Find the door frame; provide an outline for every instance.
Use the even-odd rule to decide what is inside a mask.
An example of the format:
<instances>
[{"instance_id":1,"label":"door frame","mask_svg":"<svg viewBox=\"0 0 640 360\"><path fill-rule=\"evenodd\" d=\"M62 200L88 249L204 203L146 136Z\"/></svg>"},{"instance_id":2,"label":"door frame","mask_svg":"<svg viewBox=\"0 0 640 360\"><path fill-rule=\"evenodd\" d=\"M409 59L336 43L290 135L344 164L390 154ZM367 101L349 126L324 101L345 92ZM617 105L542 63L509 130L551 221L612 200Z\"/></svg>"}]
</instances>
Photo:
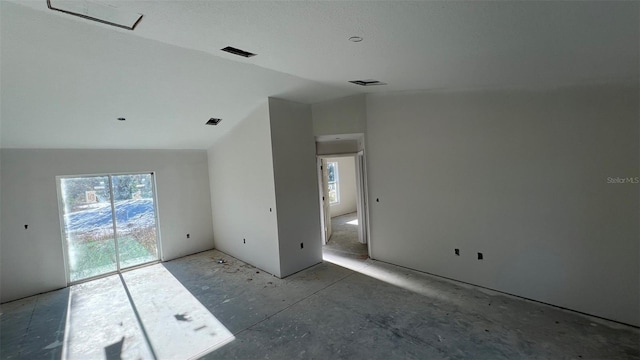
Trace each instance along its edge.
<instances>
[{"instance_id":1,"label":"door frame","mask_svg":"<svg viewBox=\"0 0 640 360\"><path fill-rule=\"evenodd\" d=\"M369 235L370 234L367 178L365 150L360 150L357 152L341 153L316 155L318 176L318 183L320 206L321 234L324 246L326 243L325 224L326 220L323 205L323 176L321 167L323 158L350 157L354 158L356 177L356 199L358 215L358 224L359 242L367 245L369 258L371 258L371 243Z\"/></svg>"},{"instance_id":2,"label":"door frame","mask_svg":"<svg viewBox=\"0 0 640 360\"><path fill-rule=\"evenodd\" d=\"M328 239L327 230L328 230L326 218L326 211L327 205L326 203L328 195L325 194L327 185L325 181L324 163L326 163L322 157L318 156L316 158L316 162L318 181L319 202L320 206L321 235L322 239L322 244L326 245L329 239Z\"/></svg>"},{"instance_id":3,"label":"door frame","mask_svg":"<svg viewBox=\"0 0 640 360\"><path fill-rule=\"evenodd\" d=\"M61 242L63 250L63 259L67 286L73 285L97 279L116 274L159 263L163 260L158 207L158 196L156 178L156 171L138 171L136 172L124 172L102 173L67 175L60 175L55 177L58 202L59 221L61 234ZM110 190L112 217L115 213L115 205L113 199L113 195L112 176L127 175L138 175L140 174L151 174L151 182L153 189L154 212L156 231L156 237L157 259L152 261L141 264L128 267L124 269L120 268L118 249L117 238L114 239L116 250L116 270L74 281L71 281L70 276L68 247L66 233L66 229L64 219L64 203L61 188L61 179L89 177L108 177ZM114 236L117 236L115 218L113 222Z\"/></svg>"}]
</instances>

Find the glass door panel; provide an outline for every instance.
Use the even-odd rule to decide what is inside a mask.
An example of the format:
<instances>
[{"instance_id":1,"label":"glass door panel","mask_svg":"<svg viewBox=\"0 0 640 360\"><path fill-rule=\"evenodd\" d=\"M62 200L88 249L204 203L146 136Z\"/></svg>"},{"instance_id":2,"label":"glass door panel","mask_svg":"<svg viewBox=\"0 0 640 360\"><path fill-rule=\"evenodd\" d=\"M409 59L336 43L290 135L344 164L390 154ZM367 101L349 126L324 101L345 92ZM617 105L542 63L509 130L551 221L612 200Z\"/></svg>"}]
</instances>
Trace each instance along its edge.
<instances>
[{"instance_id":1,"label":"glass door panel","mask_svg":"<svg viewBox=\"0 0 640 360\"><path fill-rule=\"evenodd\" d=\"M142 264L153 261L158 260L156 221L153 180L152 174L141 174L112 175L112 181L117 244L121 269Z\"/></svg>"},{"instance_id":2,"label":"glass door panel","mask_svg":"<svg viewBox=\"0 0 640 360\"><path fill-rule=\"evenodd\" d=\"M67 248L67 258L70 280L72 282L113 272L118 270L116 248L114 233L109 180L108 176L91 176L87 177L65 178L60 179L60 186L63 211L64 235Z\"/></svg>"}]
</instances>

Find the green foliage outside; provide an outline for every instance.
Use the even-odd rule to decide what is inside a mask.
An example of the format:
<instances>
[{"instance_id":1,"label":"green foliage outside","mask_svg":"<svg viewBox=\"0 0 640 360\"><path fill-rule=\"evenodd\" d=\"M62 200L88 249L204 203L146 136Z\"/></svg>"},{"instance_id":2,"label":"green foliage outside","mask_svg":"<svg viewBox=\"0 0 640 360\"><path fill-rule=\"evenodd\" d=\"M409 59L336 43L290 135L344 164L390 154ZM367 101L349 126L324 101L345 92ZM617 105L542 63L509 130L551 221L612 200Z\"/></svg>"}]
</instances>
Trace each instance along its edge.
<instances>
[{"instance_id":1,"label":"green foliage outside","mask_svg":"<svg viewBox=\"0 0 640 360\"><path fill-rule=\"evenodd\" d=\"M71 281L74 281L102 274L103 273L116 270L116 257L114 240L109 238L96 240L75 242L74 247L75 252L74 257L78 261L71 271ZM131 266L154 260L156 259L155 252L155 248L152 253L142 243L131 236L118 237L118 244L120 255L120 261L123 266Z\"/></svg>"}]
</instances>

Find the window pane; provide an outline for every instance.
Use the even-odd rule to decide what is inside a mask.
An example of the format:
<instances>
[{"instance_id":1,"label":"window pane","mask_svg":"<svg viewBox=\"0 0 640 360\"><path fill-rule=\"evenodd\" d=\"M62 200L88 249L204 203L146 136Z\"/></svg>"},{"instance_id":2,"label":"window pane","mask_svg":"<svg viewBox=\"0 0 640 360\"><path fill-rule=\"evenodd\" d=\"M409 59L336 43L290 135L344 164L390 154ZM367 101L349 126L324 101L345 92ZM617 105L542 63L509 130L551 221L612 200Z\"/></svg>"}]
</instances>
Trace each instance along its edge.
<instances>
[{"instance_id":1,"label":"window pane","mask_svg":"<svg viewBox=\"0 0 640 360\"><path fill-rule=\"evenodd\" d=\"M153 192L153 177L149 174L134 174L130 175L116 175L112 177L118 248L121 268L138 265L158 259L157 246L154 199Z\"/></svg>"},{"instance_id":2,"label":"window pane","mask_svg":"<svg viewBox=\"0 0 640 360\"><path fill-rule=\"evenodd\" d=\"M113 234L113 227L110 197L109 180L107 176L67 178L61 179L61 192L64 210L64 231L67 243L70 280L75 281L115 271L117 270L116 261L115 242Z\"/></svg>"},{"instance_id":3,"label":"window pane","mask_svg":"<svg viewBox=\"0 0 640 360\"><path fill-rule=\"evenodd\" d=\"M337 164L335 163L328 163L327 168L328 166L328 180L329 182L333 182L336 181L336 177L335 176Z\"/></svg>"},{"instance_id":4,"label":"window pane","mask_svg":"<svg viewBox=\"0 0 640 360\"><path fill-rule=\"evenodd\" d=\"M330 204L338 203L340 199L338 180L339 179L338 166L337 162L327 162L328 177L328 181L329 193Z\"/></svg>"}]
</instances>

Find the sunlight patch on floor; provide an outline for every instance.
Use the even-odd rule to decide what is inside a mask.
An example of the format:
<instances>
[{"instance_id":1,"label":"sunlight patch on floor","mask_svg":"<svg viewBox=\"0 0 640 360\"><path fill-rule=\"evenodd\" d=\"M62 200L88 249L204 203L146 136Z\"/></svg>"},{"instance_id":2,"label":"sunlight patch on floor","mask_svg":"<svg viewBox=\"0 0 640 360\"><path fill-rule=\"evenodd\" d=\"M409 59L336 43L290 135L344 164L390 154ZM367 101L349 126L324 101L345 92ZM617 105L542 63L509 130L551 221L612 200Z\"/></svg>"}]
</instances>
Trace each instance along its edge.
<instances>
[{"instance_id":1,"label":"sunlight patch on floor","mask_svg":"<svg viewBox=\"0 0 640 360\"><path fill-rule=\"evenodd\" d=\"M233 334L219 321L161 264L157 264L121 274L124 284L119 275L112 276L72 286L70 292L62 355L62 359L153 359L184 359L200 357L234 340Z\"/></svg>"},{"instance_id":2,"label":"sunlight patch on floor","mask_svg":"<svg viewBox=\"0 0 640 360\"><path fill-rule=\"evenodd\" d=\"M228 329L219 321L161 264L157 264L122 274L149 338L158 359L190 358L203 355L216 349L232 341L234 337Z\"/></svg>"},{"instance_id":3,"label":"sunlight patch on floor","mask_svg":"<svg viewBox=\"0 0 640 360\"><path fill-rule=\"evenodd\" d=\"M346 224L357 226L359 223L358 224L358 219L357 219L350 221L346 222Z\"/></svg>"},{"instance_id":4,"label":"sunlight patch on floor","mask_svg":"<svg viewBox=\"0 0 640 360\"><path fill-rule=\"evenodd\" d=\"M453 303L459 303L455 300L429 285L430 281L428 274L424 274L392 265L369 259L364 260L327 251L323 252L323 260L384 282L422 295L428 297Z\"/></svg>"},{"instance_id":5,"label":"sunlight patch on floor","mask_svg":"<svg viewBox=\"0 0 640 360\"><path fill-rule=\"evenodd\" d=\"M145 340L144 336L120 279L118 275L108 277L72 286L70 289L62 354L62 359L110 359L117 358L116 354L123 359L152 359L152 353Z\"/></svg>"}]
</instances>

